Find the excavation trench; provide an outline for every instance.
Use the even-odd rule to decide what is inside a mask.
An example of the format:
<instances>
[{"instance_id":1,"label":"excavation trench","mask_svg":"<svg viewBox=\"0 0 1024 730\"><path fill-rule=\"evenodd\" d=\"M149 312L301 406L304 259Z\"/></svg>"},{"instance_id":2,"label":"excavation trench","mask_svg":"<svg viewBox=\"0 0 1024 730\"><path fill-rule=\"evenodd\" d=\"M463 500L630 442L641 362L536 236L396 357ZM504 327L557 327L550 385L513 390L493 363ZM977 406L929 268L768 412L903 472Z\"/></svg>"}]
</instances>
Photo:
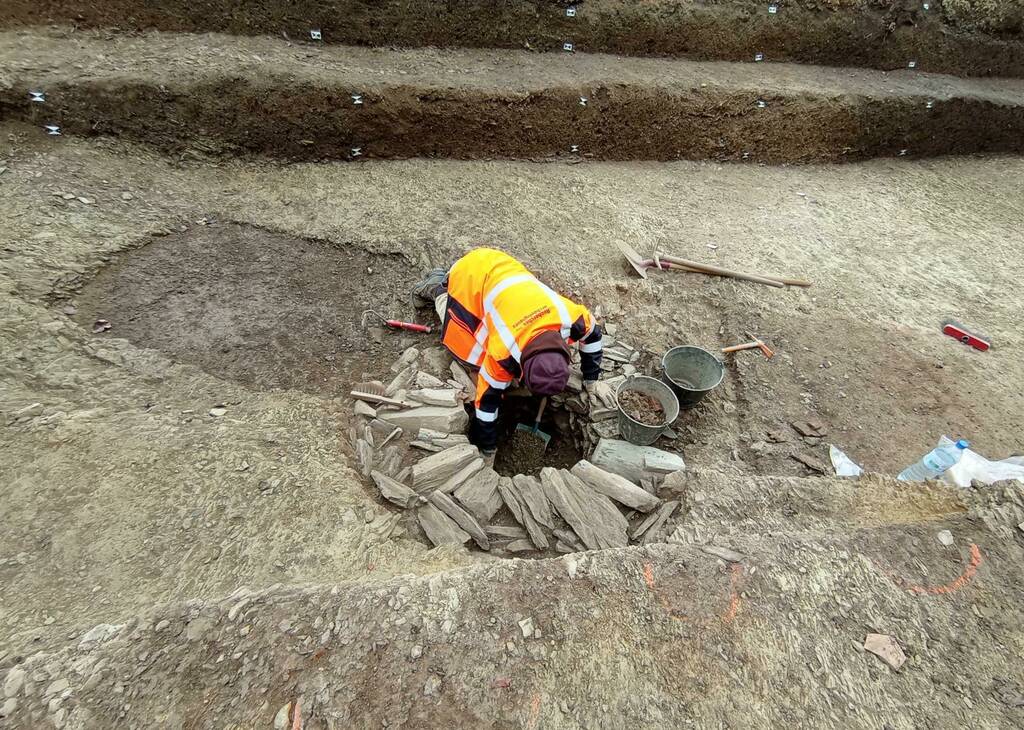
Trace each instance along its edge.
<instances>
[{"instance_id":1,"label":"excavation trench","mask_svg":"<svg viewBox=\"0 0 1024 730\"><path fill-rule=\"evenodd\" d=\"M83 327L92 328L97 319L109 321L111 328L95 337L118 337L161 352L177 361L192 364L213 375L238 382L257 390L293 389L324 396L340 396L367 371L376 372L381 362L391 362L414 338L362 327L361 314L366 308L413 317L409 293L417 271L402 255L370 253L367 249L293 237L242 224L220 223L178 231L124 254L90 280L70 300L78 310L73 316Z\"/></svg>"},{"instance_id":2,"label":"excavation trench","mask_svg":"<svg viewBox=\"0 0 1024 730\"><path fill-rule=\"evenodd\" d=\"M405 86L360 89L355 104L352 85L328 86L284 79L255 81L233 78L178 85L120 78L47 87L47 105L32 104L18 88L0 93L0 108L9 116L39 125L59 124L64 135L107 135L142 143L174 155L257 155L294 161L425 157L471 159L567 159L642 160L706 159L775 163L855 160L883 156L923 157L952 154L1024 152L1024 107L979 97L930 98L927 93L885 96L800 93L771 94L712 86L694 89L631 84L544 88L516 93L476 89Z\"/></svg>"},{"instance_id":3,"label":"excavation trench","mask_svg":"<svg viewBox=\"0 0 1024 730\"><path fill-rule=\"evenodd\" d=\"M421 2L346 0L272 2L215 0L146 2L139 0L44 0L8 0L0 11L0 28L63 22L82 27L274 36L306 43L412 47L425 46L520 48L560 51L566 42L587 53L676 56L700 60L750 61L758 52L771 60L847 67L902 68L915 58L923 70L967 76L978 75L1024 76L1024 46L1012 26L997 18L1000 6L972 6L967 28L947 22L944 9L936 3L926 11L921 3L885 8L874 3L825 10L786 3L776 4L774 14L764 2L688 3L666 0L639 3L626 0L585 0L573 6L568 0L513 0L505 2L426 0ZM320 40L312 41L310 30L320 30Z\"/></svg>"}]
</instances>

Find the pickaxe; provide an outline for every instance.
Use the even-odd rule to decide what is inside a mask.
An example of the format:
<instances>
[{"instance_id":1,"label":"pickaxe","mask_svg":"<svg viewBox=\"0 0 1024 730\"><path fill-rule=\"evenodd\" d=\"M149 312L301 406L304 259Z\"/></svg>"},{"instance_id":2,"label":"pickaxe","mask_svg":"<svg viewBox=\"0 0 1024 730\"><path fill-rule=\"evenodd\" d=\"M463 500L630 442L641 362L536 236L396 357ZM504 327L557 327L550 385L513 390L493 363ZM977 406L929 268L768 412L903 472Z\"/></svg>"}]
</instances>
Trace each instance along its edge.
<instances>
[{"instance_id":1,"label":"pickaxe","mask_svg":"<svg viewBox=\"0 0 1024 730\"><path fill-rule=\"evenodd\" d=\"M746 335L752 338L751 342L740 344L724 348L720 351L726 354L751 349L760 349L764 356L769 360L774 356L774 351L767 346L763 341L748 331Z\"/></svg>"}]
</instances>

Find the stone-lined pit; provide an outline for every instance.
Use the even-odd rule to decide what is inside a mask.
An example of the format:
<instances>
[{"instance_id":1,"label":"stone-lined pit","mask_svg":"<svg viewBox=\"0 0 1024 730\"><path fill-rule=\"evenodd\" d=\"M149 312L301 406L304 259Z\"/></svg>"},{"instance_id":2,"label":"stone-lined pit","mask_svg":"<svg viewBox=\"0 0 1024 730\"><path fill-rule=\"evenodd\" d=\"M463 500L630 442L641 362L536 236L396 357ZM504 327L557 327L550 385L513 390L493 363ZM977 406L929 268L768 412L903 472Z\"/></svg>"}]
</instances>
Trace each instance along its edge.
<instances>
[{"instance_id":1,"label":"stone-lined pit","mask_svg":"<svg viewBox=\"0 0 1024 730\"><path fill-rule=\"evenodd\" d=\"M87 329L98 319L109 320L112 329L95 336L124 338L141 347L153 348L178 361L193 364L209 373L259 390L292 389L335 397L380 362L390 362L414 338L362 327L361 311L371 308L408 318L413 312L408 293L417 271L402 255L369 253L366 249L282 235L252 226L232 223L216 223L172 233L123 254L89 281L70 300L78 308L74 318Z\"/></svg>"},{"instance_id":2,"label":"stone-lined pit","mask_svg":"<svg viewBox=\"0 0 1024 730\"><path fill-rule=\"evenodd\" d=\"M776 3L776 13L768 12L769 3L749 0L709 3L681 3L676 0L584 0L574 5L575 14L565 13L572 0L504 0L498 3L483 1L409 0L291 0L284 2L221 0L163 0L158 3L136 0L7 0L0 10L0 28L65 22L80 27L275 36L308 43L407 47L440 46L515 48L556 51L569 41L579 50L594 53L677 56L700 60L751 61L757 52L772 60L847 67L902 68L913 58L927 71L963 75L1024 76L1024 48L1012 9L1007 13L1001 4L933 3L927 11L920 4L846 3ZM310 40L312 29L321 31L321 41Z\"/></svg>"},{"instance_id":3,"label":"stone-lined pit","mask_svg":"<svg viewBox=\"0 0 1024 730\"><path fill-rule=\"evenodd\" d=\"M539 445L544 442L540 437L518 431L517 426L522 423L532 428L539 405L538 397L520 397L510 394L504 398L499 418L500 435L494 470L505 476L520 474L536 475L545 465L560 469L571 467L586 455L581 447L583 440L582 433L574 433L577 422L569 417L568 411L560 404L549 403L542 417L539 430L551 436L548 446L542 449Z\"/></svg>"}]
</instances>

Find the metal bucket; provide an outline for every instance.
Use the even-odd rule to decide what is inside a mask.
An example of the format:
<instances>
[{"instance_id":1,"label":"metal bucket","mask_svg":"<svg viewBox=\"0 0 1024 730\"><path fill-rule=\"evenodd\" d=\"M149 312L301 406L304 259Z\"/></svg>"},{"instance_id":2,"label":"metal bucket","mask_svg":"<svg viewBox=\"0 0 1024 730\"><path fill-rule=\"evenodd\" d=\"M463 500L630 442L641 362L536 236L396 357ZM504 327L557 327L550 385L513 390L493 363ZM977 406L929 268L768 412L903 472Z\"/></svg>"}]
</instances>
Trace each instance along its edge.
<instances>
[{"instance_id":1,"label":"metal bucket","mask_svg":"<svg viewBox=\"0 0 1024 730\"><path fill-rule=\"evenodd\" d=\"M662 358L662 378L671 388L678 400L681 409L689 409L694 407L712 390L722 382L725 372L724 364L710 352L695 346L680 346L670 349Z\"/></svg>"},{"instance_id":2,"label":"metal bucket","mask_svg":"<svg viewBox=\"0 0 1024 730\"><path fill-rule=\"evenodd\" d=\"M645 376L631 376L616 389L616 401L625 391L636 391L652 397L661 405L665 415L665 421L658 425L650 425L639 422L626 414L620 405L618 408L618 423L620 435L628 441L637 445L651 445L679 415L679 404L675 395L669 387L657 379Z\"/></svg>"}]
</instances>

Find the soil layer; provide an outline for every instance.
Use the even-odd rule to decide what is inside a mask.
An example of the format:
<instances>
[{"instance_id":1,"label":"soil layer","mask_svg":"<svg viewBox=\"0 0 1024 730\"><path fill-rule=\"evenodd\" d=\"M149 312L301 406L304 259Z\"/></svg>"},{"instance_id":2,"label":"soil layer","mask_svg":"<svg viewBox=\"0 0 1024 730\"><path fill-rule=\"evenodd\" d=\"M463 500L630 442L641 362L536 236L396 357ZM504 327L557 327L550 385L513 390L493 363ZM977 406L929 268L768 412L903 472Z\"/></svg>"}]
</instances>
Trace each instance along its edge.
<instances>
[{"instance_id":1,"label":"soil layer","mask_svg":"<svg viewBox=\"0 0 1024 730\"><path fill-rule=\"evenodd\" d=\"M124 338L141 347L153 348L178 361L191 363L216 376L231 379L258 390L293 389L334 397L345 393L368 372L372 374L399 355L407 339L395 333L374 336L377 322L361 325L361 313L369 308L409 318L413 310L402 293L409 291L416 272L402 256L375 255L358 248L276 234L250 226L227 223L191 227L186 233L176 232L123 255L93 278L74 298L77 309L74 319L87 328L99 317L110 321L112 328L97 338Z\"/></svg>"},{"instance_id":2,"label":"soil layer","mask_svg":"<svg viewBox=\"0 0 1024 730\"><path fill-rule=\"evenodd\" d=\"M849 67L903 68L913 59L925 70L962 75L1024 76L1024 44L1020 43L1021 13L1008 3L970 4L963 13L962 3L933 3L928 10L915 2L819 2L778 3L773 14L765 2L681 3L676 0L582 0L570 17L565 0L506 0L502 2L427 0L412 2L405 0L302 0L283 2L212 0L147 2L140 0L7 0L0 9L0 27L70 23L78 27L281 36L306 43L417 47L422 46L525 48L559 51L567 41L582 51L631 55L666 55L702 60L752 61L758 52L769 60ZM312 28L321 32L320 41L311 41Z\"/></svg>"},{"instance_id":3,"label":"soil layer","mask_svg":"<svg viewBox=\"0 0 1024 730\"><path fill-rule=\"evenodd\" d=\"M665 424L665 410L655 398L635 390L627 390L619 394L618 403L627 416L645 425L657 426Z\"/></svg>"},{"instance_id":4,"label":"soil layer","mask_svg":"<svg viewBox=\"0 0 1024 730\"><path fill-rule=\"evenodd\" d=\"M536 475L542 467L569 468L586 456L577 449L564 412L549 406L542 418L539 430L551 437L546 446L542 438L516 428L520 423L532 428L538 405L538 399L506 396L499 412L499 442L495 462L495 470L506 476L521 474Z\"/></svg>"},{"instance_id":5,"label":"soil layer","mask_svg":"<svg viewBox=\"0 0 1024 730\"><path fill-rule=\"evenodd\" d=\"M531 53L410 51L387 54L352 48L332 48L305 55L277 40L194 36L63 40L55 37L9 35L0 62L10 62L12 83L0 91L0 114L40 125L58 124L66 135L110 135L141 142L176 155L248 153L297 160L428 157L549 159L553 157L629 160L713 159L758 162L848 161L878 156L1024 152L1024 81L962 80L911 73L848 72L817 68L575 56L556 66ZM32 103L28 90L45 89L46 103Z\"/></svg>"}]
</instances>

